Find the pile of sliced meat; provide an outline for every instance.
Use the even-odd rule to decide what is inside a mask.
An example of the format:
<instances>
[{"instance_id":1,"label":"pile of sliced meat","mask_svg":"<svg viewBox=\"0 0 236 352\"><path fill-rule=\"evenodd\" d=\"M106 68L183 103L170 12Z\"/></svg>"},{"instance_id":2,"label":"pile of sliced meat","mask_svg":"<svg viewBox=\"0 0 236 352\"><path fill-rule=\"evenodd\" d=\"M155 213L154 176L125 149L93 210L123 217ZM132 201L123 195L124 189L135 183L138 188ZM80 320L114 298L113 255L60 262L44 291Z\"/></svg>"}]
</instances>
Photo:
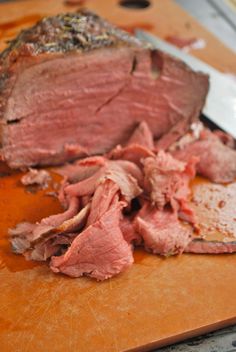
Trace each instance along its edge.
<instances>
[{"instance_id":1,"label":"pile of sliced meat","mask_svg":"<svg viewBox=\"0 0 236 352\"><path fill-rule=\"evenodd\" d=\"M82 158L72 164L65 165L57 171L64 176L58 198L64 208L64 213L50 216L35 224L22 223L10 231L12 245L15 252L22 254L29 260L49 261L51 270L75 277L86 275L102 281L123 271L133 264L133 251L135 246L142 246L149 252L166 256L188 252L213 252L207 244L195 243L194 234L196 226L195 215L189 203L191 193L189 184L197 173L217 183L232 182L236 175L236 153L233 140L222 132L212 133L197 121L204 105L209 85L208 75L193 71L184 63L142 42L91 12L84 10L77 13L63 14L43 19L34 26L21 32L0 55L0 119L1 123L0 144L0 158L12 168L27 168L35 166L56 165ZM42 184L46 187L50 179L47 172L31 169L22 179L23 184ZM217 246L217 252L228 251L228 247Z\"/></svg>"},{"instance_id":2,"label":"pile of sliced meat","mask_svg":"<svg viewBox=\"0 0 236 352\"><path fill-rule=\"evenodd\" d=\"M126 144L118 146L103 156L92 156L61 167L57 171L64 176L58 198L65 209L64 213L50 216L35 224L22 223L10 231L12 245L15 252L23 254L27 259L43 261L49 260L52 271L56 273L60 272L73 277L89 276L98 280L104 280L122 272L133 264L133 251L135 246L142 246L149 252L166 256L188 252L197 251L193 243L195 216L189 204L191 193L189 184L197 172L215 182L222 183L233 181L236 176L236 154L233 141L226 135L221 132L214 133L208 130L200 123L191 124L190 131L166 150L155 144L150 130L146 122L141 122L137 127ZM208 246L201 246L201 252L208 252Z\"/></svg>"}]
</instances>

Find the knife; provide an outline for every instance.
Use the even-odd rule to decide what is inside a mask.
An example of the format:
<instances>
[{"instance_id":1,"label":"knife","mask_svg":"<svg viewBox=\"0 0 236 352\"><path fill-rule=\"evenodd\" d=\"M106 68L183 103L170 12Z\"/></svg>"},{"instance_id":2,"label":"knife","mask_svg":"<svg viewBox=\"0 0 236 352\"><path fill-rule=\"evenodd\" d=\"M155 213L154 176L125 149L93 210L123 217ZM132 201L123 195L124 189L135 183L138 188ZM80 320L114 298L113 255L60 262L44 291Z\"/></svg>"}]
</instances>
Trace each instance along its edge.
<instances>
[{"instance_id":1,"label":"knife","mask_svg":"<svg viewBox=\"0 0 236 352\"><path fill-rule=\"evenodd\" d=\"M145 41L151 44L153 48L159 49L168 53L180 59L190 66L194 71L201 71L209 75L210 79L210 86L205 105L203 109L203 114L211 121L222 129L236 138L236 83L225 75L202 61L188 54L155 36L150 34L145 31L136 29L135 33L136 37L142 41Z\"/></svg>"}]
</instances>

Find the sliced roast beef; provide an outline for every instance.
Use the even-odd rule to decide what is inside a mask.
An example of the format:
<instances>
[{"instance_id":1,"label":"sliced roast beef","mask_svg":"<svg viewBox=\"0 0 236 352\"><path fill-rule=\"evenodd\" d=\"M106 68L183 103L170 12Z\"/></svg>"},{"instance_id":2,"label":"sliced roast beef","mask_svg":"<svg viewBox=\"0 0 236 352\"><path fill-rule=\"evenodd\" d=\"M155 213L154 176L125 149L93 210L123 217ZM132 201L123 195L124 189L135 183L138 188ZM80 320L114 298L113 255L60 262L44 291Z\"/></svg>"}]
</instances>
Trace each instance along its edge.
<instances>
[{"instance_id":1,"label":"sliced roast beef","mask_svg":"<svg viewBox=\"0 0 236 352\"><path fill-rule=\"evenodd\" d=\"M221 140L223 138L223 134L219 134L213 133L210 130L204 129L200 134L199 138L192 142L188 143L182 143L183 138L175 145L175 149L172 153L176 158L183 161L187 161L194 156L198 157L199 161L197 164L197 173L209 179L214 182L219 183L224 183L231 182L235 179L236 175L236 151L227 145L227 140L224 145ZM229 140L233 141L229 137L228 141Z\"/></svg>"},{"instance_id":2,"label":"sliced roast beef","mask_svg":"<svg viewBox=\"0 0 236 352\"><path fill-rule=\"evenodd\" d=\"M203 254L216 254L231 253L235 253L236 251L236 241L227 242L219 241L209 241L202 239L194 239L194 240L190 242L184 250L184 252L188 253Z\"/></svg>"},{"instance_id":3,"label":"sliced roast beef","mask_svg":"<svg viewBox=\"0 0 236 352\"><path fill-rule=\"evenodd\" d=\"M138 184L142 182L142 175L141 171L138 166L131 162L124 160L117 161L107 161L106 165L99 170L92 176L86 179L74 184L68 185L64 190L65 193L71 196L83 196L92 195L95 191L97 186L102 183L107 179L111 180L118 185L122 195L126 201L130 202L134 198L139 195L142 191Z\"/></svg>"},{"instance_id":4,"label":"sliced roast beef","mask_svg":"<svg viewBox=\"0 0 236 352\"><path fill-rule=\"evenodd\" d=\"M88 226L94 223L102 217L102 215L106 213L110 208L114 201L116 201L119 191L119 186L111 180L107 179L103 183L99 184L95 191L91 204L91 210L88 218L87 225Z\"/></svg>"},{"instance_id":5,"label":"sliced roast beef","mask_svg":"<svg viewBox=\"0 0 236 352\"><path fill-rule=\"evenodd\" d=\"M40 242L53 232L56 233L60 232L59 229L61 225L68 221L72 218L78 213L79 209L79 199L72 197L70 200L68 208L64 213L53 215L50 216L41 220L41 222L35 224L27 223L28 222L19 223L14 229L10 229L9 233L11 237L11 241L13 246L14 252L19 253L23 253L28 250L31 249L33 244Z\"/></svg>"},{"instance_id":6,"label":"sliced roast beef","mask_svg":"<svg viewBox=\"0 0 236 352\"><path fill-rule=\"evenodd\" d=\"M37 243L31 248L30 248L24 252L24 255L27 260L44 261L45 261L55 255L62 255L71 244L74 238L76 237L76 233L67 233L63 234L57 234L59 235L52 234L47 238L42 240Z\"/></svg>"},{"instance_id":7,"label":"sliced roast beef","mask_svg":"<svg viewBox=\"0 0 236 352\"><path fill-rule=\"evenodd\" d=\"M138 232L136 231L134 221L134 217L132 216L123 216L121 219L120 223L120 227L124 238L129 244L140 245L141 245L142 241L142 238Z\"/></svg>"},{"instance_id":8,"label":"sliced roast beef","mask_svg":"<svg viewBox=\"0 0 236 352\"><path fill-rule=\"evenodd\" d=\"M142 238L144 242L145 248L153 253L168 256L170 255L182 253L191 240L192 233L192 229L190 225L186 225L181 223L177 218L177 214L169 209L162 210L158 210L156 207L146 203L141 210L137 216L134 223L134 228L139 234Z\"/></svg>"},{"instance_id":9,"label":"sliced roast beef","mask_svg":"<svg viewBox=\"0 0 236 352\"><path fill-rule=\"evenodd\" d=\"M68 211L63 214L59 214L53 217L44 218L39 224L23 223L18 224L15 229L11 229L9 233L11 236L11 242L15 253L23 254L28 259L41 261L45 261L53 255L62 254L76 236L78 231L82 229L86 223L90 209L90 204L88 204L75 215L71 212L68 218ZM55 222L56 216L62 220ZM51 223L51 225L45 225L46 222Z\"/></svg>"},{"instance_id":10,"label":"sliced roast beef","mask_svg":"<svg viewBox=\"0 0 236 352\"><path fill-rule=\"evenodd\" d=\"M75 277L86 275L99 280L103 280L111 277L127 269L133 262L132 248L125 240L120 229L119 225L121 214L120 204L114 206L102 215L100 219L85 229L80 235L75 238L67 252L62 256L56 257L52 257L50 268L56 273L61 272L70 276Z\"/></svg>"},{"instance_id":11,"label":"sliced roast beef","mask_svg":"<svg viewBox=\"0 0 236 352\"><path fill-rule=\"evenodd\" d=\"M91 156L93 157L88 157L74 162L74 163L67 164L60 167L54 168L55 172L67 178L67 181L73 183L81 181L91 176L103 166L104 166L106 162L106 158L102 156Z\"/></svg>"},{"instance_id":12,"label":"sliced roast beef","mask_svg":"<svg viewBox=\"0 0 236 352\"><path fill-rule=\"evenodd\" d=\"M194 158L188 161L188 163L182 162L174 158L170 154L163 151L159 151L156 157L149 157L143 160L144 168L144 176L145 174L144 183L146 192L150 195L150 199L153 205L154 203L158 209L163 210L165 206L169 204L174 211L180 211L183 217L191 222L194 222L193 217L193 212L188 205L188 197L190 193L189 185L189 181L195 177L195 166L198 158Z\"/></svg>"},{"instance_id":13,"label":"sliced roast beef","mask_svg":"<svg viewBox=\"0 0 236 352\"><path fill-rule=\"evenodd\" d=\"M90 156L58 169L65 177L62 183L58 198L66 209L64 213L50 216L35 224L22 223L10 231L13 250L29 259L44 261L51 258L51 269L55 272L61 272L74 277L85 275L102 280L122 272L133 263L132 249L136 246L144 246L147 251L166 256L183 253L229 253L236 252L235 237L235 184L215 185L206 180L204 184L192 183L193 195L189 184L195 175L197 162L201 165L203 159L201 153L198 160L195 152L182 160L176 159L172 154L184 153L195 144L205 142L218 144L234 153L233 149L226 146L228 140L223 134L212 133L198 123L192 124L189 132L171 146L168 153L162 150L155 152L150 133L146 124L141 122L125 146L118 146L105 156Z\"/></svg>"},{"instance_id":14,"label":"sliced roast beef","mask_svg":"<svg viewBox=\"0 0 236 352\"><path fill-rule=\"evenodd\" d=\"M130 145L137 144L147 148L151 150L155 148L154 147L153 135L149 128L149 127L145 121L142 121L134 131L130 138L129 139L127 145Z\"/></svg>"},{"instance_id":15,"label":"sliced roast beef","mask_svg":"<svg viewBox=\"0 0 236 352\"><path fill-rule=\"evenodd\" d=\"M132 144L125 147L122 147L119 145L116 147L108 154L109 158L116 160L128 160L136 164L140 167L142 163L140 162L144 159L150 156L155 156L154 152L147 148L139 144Z\"/></svg>"},{"instance_id":16,"label":"sliced roast beef","mask_svg":"<svg viewBox=\"0 0 236 352\"><path fill-rule=\"evenodd\" d=\"M80 208L80 203L79 199L75 197L71 197L69 201L68 209L63 213L52 215L46 218L41 221L41 224L55 227L61 225L63 222L68 220L77 214Z\"/></svg>"},{"instance_id":17,"label":"sliced roast beef","mask_svg":"<svg viewBox=\"0 0 236 352\"><path fill-rule=\"evenodd\" d=\"M57 164L83 156L107 152L117 145L125 143L139 122L145 121L157 139L168 132L170 143L184 133L192 121L197 118L204 104L208 88L208 77L201 73L194 72L182 62L141 42L127 33L116 28L96 15L87 11L57 16L44 19L31 28L22 32L0 56L0 114L2 130L1 151L2 158L13 168L35 165ZM174 126L179 126L178 131Z\"/></svg>"}]
</instances>

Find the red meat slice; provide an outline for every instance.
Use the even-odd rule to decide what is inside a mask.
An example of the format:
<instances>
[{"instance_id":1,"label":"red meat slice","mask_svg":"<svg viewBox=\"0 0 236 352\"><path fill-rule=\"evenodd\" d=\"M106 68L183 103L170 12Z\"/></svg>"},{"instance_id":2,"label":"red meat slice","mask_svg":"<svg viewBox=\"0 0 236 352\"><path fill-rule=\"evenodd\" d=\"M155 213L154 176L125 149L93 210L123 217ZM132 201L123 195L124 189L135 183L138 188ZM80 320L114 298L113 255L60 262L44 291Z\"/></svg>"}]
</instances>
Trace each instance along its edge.
<instances>
[{"instance_id":1,"label":"red meat slice","mask_svg":"<svg viewBox=\"0 0 236 352\"><path fill-rule=\"evenodd\" d=\"M141 245L142 241L142 239L139 233L136 231L132 217L128 216L123 216L123 217L120 222L120 227L124 238L128 243L132 243L136 245Z\"/></svg>"},{"instance_id":2,"label":"red meat slice","mask_svg":"<svg viewBox=\"0 0 236 352\"><path fill-rule=\"evenodd\" d=\"M139 168L135 164L128 161L124 161L107 161L107 164L98 171L91 177L72 185L65 187L64 191L67 195L81 197L79 196L84 196L91 195L95 192L96 188L99 184L103 182L107 179L111 180L118 185L122 195L127 202L139 195L142 191L138 184L137 180L142 181L142 174Z\"/></svg>"},{"instance_id":3,"label":"red meat slice","mask_svg":"<svg viewBox=\"0 0 236 352\"><path fill-rule=\"evenodd\" d=\"M236 241L229 242L215 241L209 241L202 239L195 239L189 243L185 249L184 252L190 253L201 254L215 254L232 253L236 252Z\"/></svg>"},{"instance_id":4,"label":"red meat slice","mask_svg":"<svg viewBox=\"0 0 236 352\"><path fill-rule=\"evenodd\" d=\"M128 145L137 144L147 148L151 150L154 149L154 144L152 132L150 131L149 127L145 121L142 121L134 131L129 140L127 144Z\"/></svg>"},{"instance_id":5,"label":"red meat slice","mask_svg":"<svg viewBox=\"0 0 236 352\"><path fill-rule=\"evenodd\" d=\"M56 273L61 272L73 277L78 277L84 275L89 276L98 280L104 280L124 271L133 264L133 256L131 247L124 239L119 225L121 214L121 205L111 207L97 222L87 228L79 235L75 238L70 247L64 255L59 257L52 257L50 268Z\"/></svg>"},{"instance_id":6,"label":"red meat slice","mask_svg":"<svg viewBox=\"0 0 236 352\"><path fill-rule=\"evenodd\" d=\"M70 201L69 208L63 213L52 215L46 218L42 219L40 223L33 224L25 222L17 224L17 225L14 229L10 229L9 233L11 237L11 242L13 246L14 252L19 253L23 253L30 249L34 244L43 240L49 236L53 231L58 233L60 231L55 229L59 228L63 223L72 219L79 211L79 200L73 196Z\"/></svg>"},{"instance_id":7,"label":"red meat slice","mask_svg":"<svg viewBox=\"0 0 236 352\"><path fill-rule=\"evenodd\" d=\"M146 203L137 216L134 222L135 230L139 233L143 240L145 248L155 254L159 254L167 256L182 253L191 240L192 233L192 229L190 225L183 224L177 219L177 214L172 211L168 209L163 210L159 210L155 207L152 207L150 204Z\"/></svg>"},{"instance_id":8,"label":"red meat slice","mask_svg":"<svg viewBox=\"0 0 236 352\"><path fill-rule=\"evenodd\" d=\"M177 148L172 154L178 159L184 161L189 161L192 156L196 156L200 159L196 166L197 170L197 173L209 179L214 182L219 183L224 183L231 182L235 179L236 175L236 150L233 149L222 143L219 137L208 130L204 129L202 132L198 140L186 145L184 148L180 149Z\"/></svg>"},{"instance_id":9,"label":"red meat slice","mask_svg":"<svg viewBox=\"0 0 236 352\"><path fill-rule=\"evenodd\" d=\"M88 218L87 225L88 226L94 223L101 218L103 214L107 212L113 202L117 199L116 196L118 196L119 190L119 186L111 180L107 179L103 183L99 184L95 191L93 198L92 197L91 210Z\"/></svg>"},{"instance_id":10,"label":"red meat slice","mask_svg":"<svg viewBox=\"0 0 236 352\"><path fill-rule=\"evenodd\" d=\"M72 183L78 182L88 178L98 171L101 167L105 165L106 161L106 159L102 156L92 156L94 157L90 157L78 160L71 164L67 164L63 166L54 169L57 173L67 178L68 181Z\"/></svg>"},{"instance_id":11,"label":"red meat slice","mask_svg":"<svg viewBox=\"0 0 236 352\"><path fill-rule=\"evenodd\" d=\"M125 147L122 147L119 145L112 150L108 155L110 159L119 160L119 159L126 160L130 161L141 167L141 161L146 158L150 156L155 156L154 152L153 152L149 149L139 144L133 144Z\"/></svg>"}]
</instances>

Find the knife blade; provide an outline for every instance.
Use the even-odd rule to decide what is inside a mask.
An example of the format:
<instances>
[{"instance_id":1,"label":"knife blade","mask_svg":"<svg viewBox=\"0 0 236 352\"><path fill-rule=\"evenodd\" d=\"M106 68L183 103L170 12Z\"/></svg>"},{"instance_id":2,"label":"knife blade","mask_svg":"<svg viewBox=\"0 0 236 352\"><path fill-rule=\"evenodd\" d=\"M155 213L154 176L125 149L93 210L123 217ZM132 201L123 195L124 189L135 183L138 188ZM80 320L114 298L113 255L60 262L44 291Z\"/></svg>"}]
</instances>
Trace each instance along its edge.
<instances>
[{"instance_id":1,"label":"knife blade","mask_svg":"<svg viewBox=\"0 0 236 352\"><path fill-rule=\"evenodd\" d=\"M150 43L152 47L166 52L180 59L190 66L194 71L200 71L209 75L210 79L210 86L205 105L203 109L203 114L211 121L222 129L236 138L236 83L228 77L214 68L199 59L188 54L174 46L155 36L142 30L137 29L135 32L136 37L142 41Z\"/></svg>"}]
</instances>

